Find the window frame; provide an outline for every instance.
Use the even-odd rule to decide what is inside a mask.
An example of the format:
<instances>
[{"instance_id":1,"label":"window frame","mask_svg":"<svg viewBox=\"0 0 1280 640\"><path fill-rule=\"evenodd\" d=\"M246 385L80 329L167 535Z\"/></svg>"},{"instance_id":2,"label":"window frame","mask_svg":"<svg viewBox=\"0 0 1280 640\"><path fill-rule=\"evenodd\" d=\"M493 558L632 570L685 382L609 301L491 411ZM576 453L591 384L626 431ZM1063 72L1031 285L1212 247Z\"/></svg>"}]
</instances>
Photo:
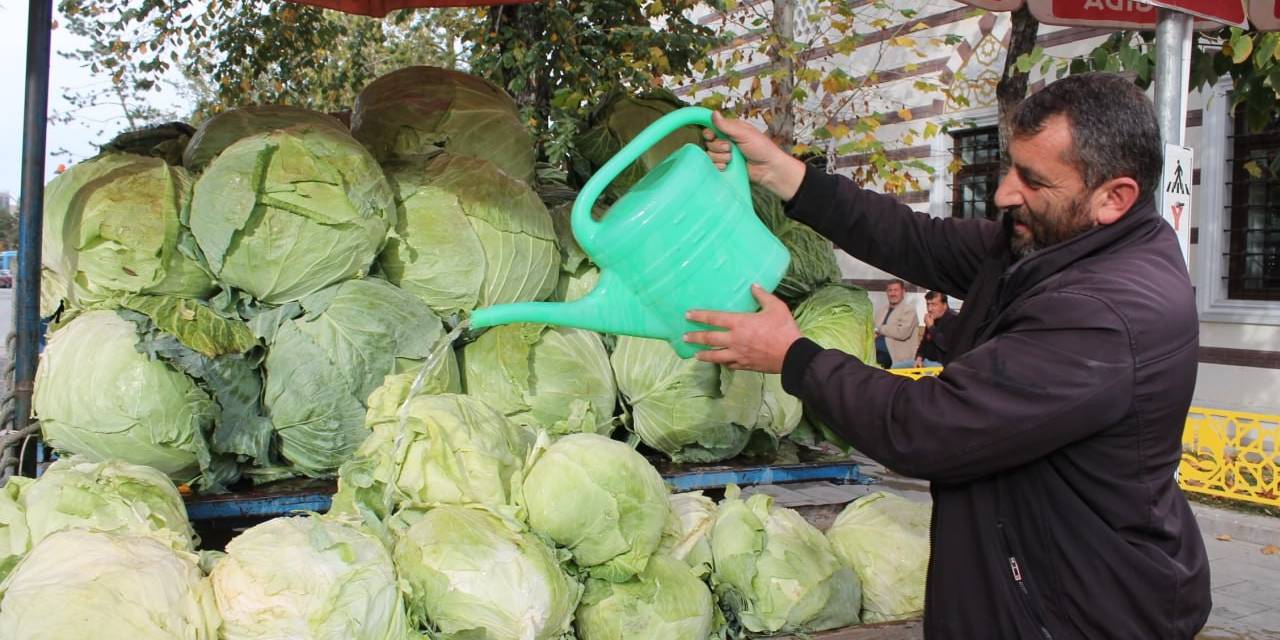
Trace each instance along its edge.
<instances>
[{"instance_id":1,"label":"window frame","mask_svg":"<svg viewBox=\"0 0 1280 640\"><path fill-rule=\"evenodd\" d=\"M951 157L953 161L963 161L965 150L994 152L987 161L961 164L960 168L951 176L950 187L951 199L947 202L950 217L962 219L978 219L997 220L1000 212L994 203L995 192L999 185L1001 164L1000 157L999 128L995 125L983 125L949 132L952 140ZM981 218L975 215L970 207L977 201L964 199L964 188L970 179L986 177L987 187L986 215ZM984 146L972 145L966 148L965 141L986 137L989 142Z\"/></svg>"}]
</instances>

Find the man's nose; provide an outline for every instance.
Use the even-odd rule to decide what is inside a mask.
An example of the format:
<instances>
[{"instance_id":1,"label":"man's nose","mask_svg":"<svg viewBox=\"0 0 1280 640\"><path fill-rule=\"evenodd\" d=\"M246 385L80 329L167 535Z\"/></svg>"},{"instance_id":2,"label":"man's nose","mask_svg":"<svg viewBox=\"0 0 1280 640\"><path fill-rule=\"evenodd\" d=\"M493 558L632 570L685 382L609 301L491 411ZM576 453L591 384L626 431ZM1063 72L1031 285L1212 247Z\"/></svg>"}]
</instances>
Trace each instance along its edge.
<instances>
[{"instance_id":1,"label":"man's nose","mask_svg":"<svg viewBox=\"0 0 1280 640\"><path fill-rule=\"evenodd\" d=\"M1012 207L1018 207L1024 204L1024 200L1021 194L1022 184L1015 169L1010 169L1002 179L994 196L994 202L997 207L1001 209L1006 209Z\"/></svg>"}]
</instances>

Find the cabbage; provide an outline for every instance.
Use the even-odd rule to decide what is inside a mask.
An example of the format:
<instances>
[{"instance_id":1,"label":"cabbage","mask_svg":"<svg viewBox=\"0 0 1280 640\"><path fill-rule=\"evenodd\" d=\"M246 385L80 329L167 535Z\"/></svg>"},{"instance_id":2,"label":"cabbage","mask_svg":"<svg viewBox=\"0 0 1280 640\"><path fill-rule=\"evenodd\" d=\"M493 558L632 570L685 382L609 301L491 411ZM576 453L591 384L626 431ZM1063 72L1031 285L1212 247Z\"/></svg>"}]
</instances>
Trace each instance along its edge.
<instances>
[{"instance_id":1,"label":"cabbage","mask_svg":"<svg viewBox=\"0 0 1280 640\"><path fill-rule=\"evenodd\" d=\"M178 552L153 537L69 529L52 535L37 545L0 587L0 631L7 640L29 640L87 638L98 640L217 640L219 619L209 583L203 578L193 553Z\"/></svg>"},{"instance_id":2,"label":"cabbage","mask_svg":"<svg viewBox=\"0 0 1280 640\"><path fill-rule=\"evenodd\" d=\"M577 640L650 640L656 638L667 640L709 640L715 625L715 603L708 587L683 562L661 555L655 555L648 563L643 573L633 580L623 583L592 579L588 581L576 618Z\"/></svg>"},{"instance_id":3,"label":"cabbage","mask_svg":"<svg viewBox=\"0 0 1280 640\"><path fill-rule=\"evenodd\" d=\"M792 256L787 271L774 293L786 301L794 303L826 284L840 282L842 275L831 243L810 227L787 216L781 199L763 187L754 184L751 192L753 206L759 218L779 238Z\"/></svg>"},{"instance_id":4,"label":"cabbage","mask_svg":"<svg viewBox=\"0 0 1280 640\"><path fill-rule=\"evenodd\" d=\"M712 564L712 558L709 535L715 520L717 509L715 502L703 495L701 491L672 494L669 499L672 512L659 549L660 553L684 562L693 569L696 575L703 576L710 572Z\"/></svg>"},{"instance_id":5,"label":"cabbage","mask_svg":"<svg viewBox=\"0 0 1280 640\"><path fill-rule=\"evenodd\" d=\"M353 524L317 515L273 519L255 526L233 539L209 576L223 624L221 640L257 640L269 638L305 638L315 640L406 640L410 633L391 556L376 537Z\"/></svg>"},{"instance_id":6,"label":"cabbage","mask_svg":"<svg viewBox=\"0 0 1280 640\"><path fill-rule=\"evenodd\" d=\"M452 154L472 157L491 162L511 177L529 184L533 183L535 158L533 137L517 113L516 104L505 91L481 78L456 71L426 66L416 66L401 69L378 78L364 88L357 98L352 115L352 132L381 161L424 155L441 148Z\"/></svg>"},{"instance_id":7,"label":"cabbage","mask_svg":"<svg viewBox=\"0 0 1280 640\"><path fill-rule=\"evenodd\" d=\"M783 390L780 374L766 374L764 378L761 411L758 426L777 439L790 435L802 421L804 409L802 401Z\"/></svg>"},{"instance_id":8,"label":"cabbage","mask_svg":"<svg viewBox=\"0 0 1280 640\"><path fill-rule=\"evenodd\" d=\"M798 327L804 336L826 349L840 350L868 364L875 364L875 335L872 305L865 290L852 286L840 284L823 285L797 306L794 313ZM806 410L793 438L808 443L815 442L819 434L834 444L847 448L847 444L813 413Z\"/></svg>"},{"instance_id":9,"label":"cabbage","mask_svg":"<svg viewBox=\"0 0 1280 640\"><path fill-rule=\"evenodd\" d=\"M379 261L386 278L422 299L432 310L444 317L466 314L477 307L546 299L555 287L557 272L556 234L545 206L527 185L506 175L484 160L441 153L428 159L388 165L387 172L395 187L402 214Z\"/></svg>"},{"instance_id":10,"label":"cabbage","mask_svg":"<svg viewBox=\"0 0 1280 640\"><path fill-rule=\"evenodd\" d=\"M837 518L827 534L837 556L858 574L863 588L862 618L864 622L875 623L915 617L924 610L926 577L930 552L930 505L883 492L877 492L859 499L847 506Z\"/></svg>"},{"instance_id":11,"label":"cabbage","mask_svg":"<svg viewBox=\"0 0 1280 640\"><path fill-rule=\"evenodd\" d=\"M195 534L190 525L182 498L169 478L155 469L114 460L96 463L73 458L62 458L53 464L34 482L22 489L21 496L32 545L36 544L56 532L69 529L88 529L134 535L149 535L165 542L178 551L193 552Z\"/></svg>"},{"instance_id":12,"label":"cabbage","mask_svg":"<svg viewBox=\"0 0 1280 640\"><path fill-rule=\"evenodd\" d=\"M26 515L20 500L21 490L34 480L18 476L12 476L0 488L0 584L29 550L31 546L30 535L26 522Z\"/></svg>"},{"instance_id":13,"label":"cabbage","mask_svg":"<svg viewBox=\"0 0 1280 640\"><path fill-rule=\"evenodd\" d=\"M264 402L278 436L281 455L299 471L312 477L331 473L350 457L369 434L364 424L366 400L388 374L418 370L433 348L446 336L442 323L420 300L380 279L346 281L254 319L252 327L268 346ZM428 376L432 391L459 391L459 375L453 353L446 348Z\"/></svg>"},{"instance_id":14,"label":"cabbage","mask_svg":"<svg viewBox=\"0 0 1280 640\"><path fill-rule=\"evenodd\" d=\"M552 300L567 302L582 298L598 284L600 274L599 270L582 249L572 231L571 222L572 201L555 206L549 209L558 241L560 252L560 272Z\"/></svg>"},{"instance_id":15,"label":"cabbage","mask_svg":"<svg viewBox=\"0 0 1280 640\"><path fill-rule=\"evenodd\" d=\"M676 462L714 462L734 457L746 447L759 420L763 403L764 375L756 372L736 371L716 365L679 357L666 341L628 337L620 337L611 358L619 389L631 408L630 427L645 444L664 453Z\"/></svg>"},{"instance_id":16,"label":"cabbage","mask_svg":"<svg viewBox=\"0 0 1280 640\"><path fill-rule=\"evenodd\" d=\"M405 520L409 525L395 546L394 559L405 589L411 620L434 631L431 637L437 640L547 640L572 638L571 621L581 593L581 586L564 572L554 551L538 538L523 530L518 523L477 507L441 506L426 512L405 512Z\"/></svg>"},{"instance_id":17,"label":"cabbage","mask_svg":"<svg viewBox=\"0 0 1280 640\"><path fill-rule=\"evenodd\" d=\"M318 127L328 127L346 134L347 127L330 115L303 108L284 105L262 105L244 107L222 112L207 120L195 131L182 154L182 163L189 171L201 171L216 157L228 147L245 137L301 125L312 125Z\"/></svg>"},{"instance_id":18,"label":"cabbage","mask_svg":"<svg viewBox=\"0 0 1280 640\"><path fill-rule=\"evenodd\" d=\"M520 424L543 428L553 435L581 432L591 432L609 436L614 426L613 413L618 399L608 355L599 335L584 330L528 324L511 324L490 329L461 351L467 393L480 399Z\"/></svg>"},{"instance_id":19,"label":"cabbage","mask_svg":"<svg viewBox=\"0 0 1280 640\"><path fill-rule=\"evenodd\" d=\"M53 279L70 304L81 308L126 294L159 294L198 298L214 291L212 279L197 261L194 240L179 219L192 193L190 179L183 168L167 166L163 159L111 152L76 165L50 182L45 192L42 246L42 262L49 280Z\"/></svg>"},{"instance_id":20,"label":"cabbage","mask_svg":"<svg viewBox=\"0 0 1280 640\"><path fill-rule=\"evenodd\" d=\"M397 222L394 195L375 160L349 134L327 126L307 125L243 138L225 149L208 167L194 186L189 225L214 274L225 284L243 290L262 303L277 304L298 300L327 286L367 271L385 241L387 232Z\"/></svg>"},{"instance_id":21,"label":"cabbage","mask_svg":"<svg viewBox=\"0 0 1280 640\"><path fill-rule=\"evenodd\" d=\"M583 433L565 436L553 444L534 462L523 484L523 504L530 527L571 552L576 563L596 577L614 581L625 581L640 573L657 548L670 512L667 489L660 475L646 459L626 444L599 435Z\"/></svg>"},{"instance_id":22,"label":"cabbage","mask_svg":"<svg viewBox=\"0 0 1280 640\"><path fill-rule=\"evenodd\" d=\"M481 504L496 508L509 504L524 475L525 462L537 439L536 431L510 421L478 399L457 395L417 395L404 407L414 375L389 376L385 385L369 396L368 425L373 431L352 460L342 466L333 512L358 513L374 521L383 521L392 513L406 507L427 507L442 504Z\"/></svg>"},{"instance_id":23,"label":"cabbage","mask_svg":"<svg viewBox=\"0 0 1280 640\"><path fill-rule=\"evenodd\" d=\"M643 130L663 116L687 105L667 90L656 89L639 96L617 93L600 104L589 117L587 128L575 139L575 147L578 153L572 156L572 170L579 184L583 184ZM688 143L701 147L703 141L701 129L689 125L669 135L643 153L638 160L622 172L604 191L602 198L607 201L616 200L668 156Z\"/></svg>"},{"instance_id":24,"label":"cabbage","mask_svg":"<svg viewBox=\"0 0 1280 640\"><path fill-rule=\"evenodd\" d=\"M102 152L116 152L129 153L163 159L168 164L174 166L182 165L182 153L196 129L183 122L169 122L126 131L121 133L100 148Z\"/></svg>"},{"instance_id":25,"label":"cabbage","mask_svg":"<svg viewBox=\"0 0 1280 640\"><path fill-rule=\"evenodd\" d=\"M716 593L745 629L755 633L807 633L858 624L861 594L857 574L839 561L826 538L793 510L774 506L772 497L757 493L745 501L740 498L737 487L730 485L721 504L711 534Z\"/></svg>"},{"instance_id":26,"label":"cabbage","mask_svg":"<svg viewBox=\"0 0 1280 640\"><path fill-rule=\"evenodd\" d=\"M140 339L134 324L113 311L92 311L79 316L51 335L36 375L33 408L41 423L45 442L66 453L77 453L94 462L113 458L153 467L180 482L191 482L214 463L206 439L218 414L217 405L188 376L159 361L139 352Z\"/></svg>"}]
</instances>

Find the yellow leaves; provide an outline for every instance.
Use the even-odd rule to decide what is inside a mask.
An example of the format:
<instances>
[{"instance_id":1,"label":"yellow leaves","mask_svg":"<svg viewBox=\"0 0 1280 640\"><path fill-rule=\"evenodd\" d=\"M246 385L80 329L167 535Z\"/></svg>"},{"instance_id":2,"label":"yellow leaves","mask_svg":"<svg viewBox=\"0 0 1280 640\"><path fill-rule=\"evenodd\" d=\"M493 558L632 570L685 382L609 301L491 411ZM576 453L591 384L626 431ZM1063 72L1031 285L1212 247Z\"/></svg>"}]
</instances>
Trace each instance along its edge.
<instances>
[{"instance_id":1,"label":"yellow leaves","mask_svg":"<svg viewBox=\"0 0 1280 640\"><path fill-rule=\"evenodd\" d=\"M926 30L930 28L928 25L923 22L918 22L908 31L914 33L919 31Z\"/></svg>"},{"instance_id":2,"label":"yellow leaves","mask_svg":"<svg viewBox=\"0 0 1280 640\"><path fill-rule=\"evenodd\" d=\"M1273 544L1264 547L1261 551L1262 554L1267 555L1276 555L1280 554L1280 547Z\"/></svg>"},{"instance_id":3,"label":"yellow leaves","mask_svg":"<svg viewBox=\"0 0 1280 640\"><path fill-rule=\"evenodd\" d=\"M936 123L930 122L925 125L923 135L924 139L931 139L937 136L940 131L940 128Z\"/></svg>"},{"instance_id":4,"label":"yellow leaves","mask_svg":"<svg viewBox=\"0 0 1280 640\"><path fill-rule=\"evenodd\" d=\"M890 44L900 47L914 47L915 43L914 39L908 36L897 36L889 40Z\"/></svg>"},{"instance_id":5,"label":"yellow leaves","mask_svg":"<svg viewBox=\"0 0 1280 640\"><path fill-rule=\"evenodd\" d=\"M1254 179L1259 179L1263 177L1264 170L1258 163L1257 161L1251 160L1243 165L1243 169Z\"/></svg>"},{"instance_id":6,"label":"yellow leaves","mask_svg":"<svg viewBox=\"0 0 1280 640\"><path fill-rule=\"evenodd\" d=\"M1229 542L1233 540L1232 536L1227 534L1221 534L1214 537L1219 541Z\"/></svg>"},{"instance_id":7,"label":"yellow leaves","mask_svg":"<svg viewBox=\"0 0 1280 640\"><path fill-rule=\"evenodd\" d=\"M764 97L762 83L760 76L755 76L752 80L749 94L752 101L761 101Z\"/></svg>"},{"instance_id":8,"label":"yellow leaves","mask_svg":"<svg viewBox=\"0 0 1280 640\"><path fill-rule=\"evenodd\" d=\"M907 107L903 107L897 111L898 117L903 121L909 121L913 119L913 114L911 110Z\"/></svg>"}]
</instances>

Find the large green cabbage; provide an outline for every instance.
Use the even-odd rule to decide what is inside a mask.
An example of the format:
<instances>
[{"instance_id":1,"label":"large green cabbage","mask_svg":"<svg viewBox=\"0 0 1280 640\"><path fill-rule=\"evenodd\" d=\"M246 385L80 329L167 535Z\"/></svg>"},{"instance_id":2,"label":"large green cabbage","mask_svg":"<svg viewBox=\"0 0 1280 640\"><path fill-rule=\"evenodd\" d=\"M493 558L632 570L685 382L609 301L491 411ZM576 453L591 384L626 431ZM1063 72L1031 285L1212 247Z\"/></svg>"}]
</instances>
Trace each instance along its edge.
<instances>
[{"instance_id":1,"label":"large green cabbage","mask_svg":"<svg viewBox=\"0 0 1280 640\"><path fill-rule=\"evenodd\" d=\"M522 529L518 523L478 507L442 506L424 512L404 512L408 527L395 544L394 559L405 589L411 619L432 632L430 637L437 640L555 640L572 638L571 621L583 588L564 571L554 551L539 538Z\"/></svg>"},{"instance_id":2,"label":"large green cabbage","mask_svg":"<svg viewBox=\"0 0 1280 640\"><path fill-rule=\"evenodd\" d=\"M919 616L924 608L926 577L930 552L930 505L885 492L875 492L847 505L827 533L837 556L858 574L863 588L862 618L864 622L875 623Z\"/></svg>"},{"instance_id":3,"label":"large green cabbage","mask_svg":"<svg viewBox=\"0 0 1280 640\"><path fill-rule=\"evenodd\" d=\"M189 224L214 274L225 284L245 291L258 301L275 304L298 300L332 284L367 271L385 241L388 229L396 224L395 198L377 162L349 134L331 127L308 125L245 137L230 146L211 162L194 186Z\"/></svg>"},{"instance_id":4,"label":"large green cabbage","mask_svg":"<svg viewBox=\"0 0 1280 640\"><path fill-rule=\"evenodd\" d=\"M31 547L30 533L26 523L26 515L20 499L21 490L34 480L19 476L13 476L4 485L0 485L0 585Z\"/></svg>"},{"instance_id":5,"label":"large green cabbage","mask_svg":"<svg viewBox=\"0 0 1280 640\"><path fill-rule=\"evenodd\" d=\"M709 573L712 567L712 557L710 545L710 533L715 521L717 507L714 501L707 497L700 491L671 494L670 503L672 512L659 549L660 553L684 562L693 569L696 575L703 576Z\"/></svg>"},{"instance_id":6,"label":"large green cabbage","mask_svg":"<svg viewBox=\"0 0 1280 640\"><path fill-rule=\"evenodd\" d=\"M630 427L645 444L664 453L677 462L714 462L734 457L746 447L759 420L763 403L764 375L756 372L735 371L712 364L679 357L668 343L660 340L620 337L611 358L619 389L631 408Z\"/></svg>"},{"instance_id":7,"label":"large green cabbage","mask_svg":"<svg viewBox=\"0 0 1280 640\"><path fill-rule=\"evenodd\" d=\"M669 516L668 490L656 469L643 456L625 444L596 434L582 433L565 436L549 447L528 471L522 490L523 505L531 528L572 552L575 562L596 577L614 581L625 581L640 573L658 546Z\"/></svg>"},{"instance_id":8,"label":"large green cabbage","mask_svg":"<svg viewBox=\"0 0 1280 640\"><path fill-rule=\"evenodd\" d=\"M54 533L69 529L88 529L134 535L149 535L165 542L178 551L194 551L194 533L188 519L182 498L169 478L153 468L114 460L96 463L74 458L59 459L35 481L22 489L21 493L31 544L35 545Z\"/></svg>"},{"instance_id":9,"label":"large green cabbage","mask_svg":"<svg viewBox=\"0 0 1280 640\"><path fill-rule=\"evenodd\" d=\"M491 329L461 350L466 392L482 400L520 424L541 427L553 435L582 432L591 432L609 436L613 429L617 393L608 355L599 335L585 330L518 323Z\"/></svg>"},{"instance_id":10,"label":"large green cabbage","mask_svg":"<svg viewBox=\"0 0 1280 640\"><path fill-rule=\"evenodd\" d=\"M78 164L51 181L45 191L42 248L45 281L57 280L57 287L73 306L83 307L128 294L158 294L197 298L214 291L211 277L198 262L195 241L180 219L191 195L191 181L184 169L170 166L159 158L120 153L108 153Z\"/></svg>"},{"instance_id":11,"label":"large green cabbage","mask_svg":"<svg viewBox=\"0 0 1280 640\"><path fill-rule=\"evenodd\" d=\"M333 504L333 512L358 513L370 521L380 522L396 511L409 507L424 508L441 504L481 504L497 509L509 504L524 477L525 462L538 439L535 430L513 423L477 398L452 394L408 396L414 375L389 376L385 385L370 395L367 424L372 431L352 460L342 466L338 491Z\"/></svg>"},{"instance_id":12,"label":"large green cabbage","mask_svg":"<svg viewBox=\"0 0 1280 640\"><path fill-rule=\"evenodd\" d=\"M572 231L571 222L572 201L549 208L549 210L557 236L560 253L560 269L559 278L552 298L557 301L569 302L582 298L598 284L600 275L599 270L582 249Z\"/></svg>"},{"instance_id":13,"label":"large green cabbage","mask_svg":"<svg viewBox=\"0 0 1280 640\"><path fill-rule=\"evenodd\" d=\"M446 336L441 322L422 302L403 290L379 279L348 280L256 318L251 325L268 346L264 402L278 437L282 456L297 470L308 475L324 475L334 471L353 454L368 435L365 421L365 402L388 374L418 370L431 351ZM458 391L460 378L452 351L446 347L428 375L432 391Z\"/></svg>"},{"instance_id":14,"label":"large green cabbage","mask_svg":"<svg viewBox=\"0 0 1280 640\"><path fill-rule=\"evenodd\" d=\"M840 281L842 277L831 242L806 225L787 217L782 200L763 187L757 185L752 187L752 202L757 215L780 240L790 253L791 259L786 273L774 293L788 302L797 302L824 285Z\"/></svg>"},{"instance_id":15,"label":"large green cabbage","mask_svg":"<svg viewBox=\"0 0 1280 640\"><path fill-rule=\"evenodd\" d=\"M129 153L163 159L169 165L177 166L182 164L182 153L195 131L194 127L182 122L169 122L160 124L147 126L122 132L99 149L104 152L116 152Z\"/></svg>"},{"instance_id":16,"label":"large green cabbage","mask_svg":"<svg viewBox=\"0 0 1280 640\"><path fill-rule=\"evenodd\" d=\"M303 108L284 105L255 105L224 111L207 120L195 131L182 154L182 163L189 171L201 171L216 157L228 147L245 137L301 125L311 125L330 128L347 134L347 127L330 115Z\"/></svg>"},{"instance_id":17,"label":"large green cabbage","mask_svg":"<svg viewBox=\"0 0 1280 640\"><path fill-rule=\"evenodd\" d=\"M409 629L391 556L378 539L355 524L316 515L272 519L249 529L231 541L209 576L223 624L220 640L259 640L273 638L306 638L312 640L408 640Z\"/></svg>"},{"instance_id":18,"label":"large green cabbage","mask_svg":"<svg viewBox=\"0 0 1280 640\"><path fill-rule=\"evenodd\" d=\"M213 464L207 438L219 413L213 401L191 378L161 361L139 352L140 339L134 324L113 311L91 311L79 316L51 335L36 376L33 408L41 423L45 441L63 452L80 454L95 462L113 458L156 468L178 482L191 482Z\"/></svg>"},{"instance_id":19,"label":"large green cabbage","mask_svg":"<svg viewBox=\"0 0 1280 640\"><path fill-rule=\"evenodd\" d=\"M402 208L399 220L379 261L387 279L416 295L443 317L466 314L477 307L546 299L554 290L558 273L556 235L549 215L533 190L483 160L442 153L429 158L388 165L388 173Z\"/></svg>"},{"instance_id":20,"label":"large green cabbage","mask_svg":"<svg viewBox=\"0 0 1280 640\"><path fill-rule=\"evenodd\" d=\"M589 579L577 614L575 625L581 640L709 640L716 623L715 602L707 585L695 575L685 563L662 555L655 555L649 561L643 573L631 581L620 583L596 579Z\"/></svg>"},{"instance_id":21,"label":"large green cabbage","mask_svg":"<svg viewBox=\"0 0 1280 640\"><path fill-rule=\"evenodd\" d=\"M217 640L219 618L209 583L203 579L194 554L177 551L153 537L69 529L51 535L34 548L4 583L0 584L0 635L9 640L31 640L89 638L96 640Z\"/></svg>"},{"instance_id":22,"label":"large green cabbage","mask_svg":"<svg viewBox=\"0 0 1280 640\"><path fill-rule=\"evenodd\" d=\"M801 633L814 632L856 624L859 620L861 593L857 575L837 558L826 538L794 510L774 506L772 497L758 493L743 501L736 486L730 486L720 506L711 535L714 570L713 582L721 602L736 615L738 623L748 631L756 633Z\"/></svg>"},{"instance_id":23,"label":"large green cabbage","mask_svg":"<svg viewBox=\"0 0 1280 640\"><path fill-rule=\"evenodd\" d=\"M579 184L583 184L643 130L663 116L687 105L672 93L660 88L641 95L617 93L601 103L589 117L587 128L575 140L576 153L573 157L572 171ZM701 130L693 125L676 131L648 149L637 161L625 170L606 188L602 198L607 201L616 200L668 156L688 143L701 147L703 140Z\"/></svg>"},{"instance_id":24,"label":"large green cabbage","mask_svg":"<svg viewBox=\"0 0 1280 640\"><path fill-rule=\"evenodd\" d=\"M836 349L851 355L868 364L875 363L875 335L872 305L866 291L857 287L840 284L829 284L820 287L796 307L794 314L798 327L804 335L826 349ZM806 410L792 438L812 445L820 436L838 446L847 447L846 443L816 416Z\"/></svg>"},{"instance_id":25,"label":"large green cabbage","mask_svg":"<svg viewBox=\"0 0 1280 640\"><path fill-rule=\"evenodd\" d=\"M370 149L380 161L423 155L437 149L489 161L511 177L529 184L533 183L535 158L533 138L518 114L515 103L505 91L481 78L456 71L426 66L417 66L400 69L380 77L365 87L357 97L351 119L353 134Z\"/></svg>"}]
</instances>

